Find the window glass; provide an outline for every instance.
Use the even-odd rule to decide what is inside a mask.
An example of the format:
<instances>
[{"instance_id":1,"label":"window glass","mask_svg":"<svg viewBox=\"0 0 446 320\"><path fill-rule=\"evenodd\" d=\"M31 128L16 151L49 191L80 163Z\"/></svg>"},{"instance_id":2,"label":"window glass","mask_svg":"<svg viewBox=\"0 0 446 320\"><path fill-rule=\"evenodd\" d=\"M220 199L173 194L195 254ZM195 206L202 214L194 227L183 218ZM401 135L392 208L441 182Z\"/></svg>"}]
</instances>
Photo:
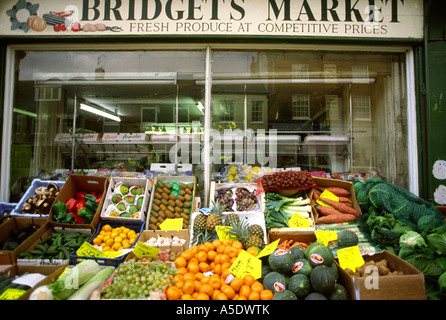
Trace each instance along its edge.
<instances>
[{"instance_id":1,"label":"window glass","mask_svg":"<svg viewBox=\"0 0 446 320\"><path fill-rule=\"evenodd\" d=\"M408 165L406 134L406 103L404 99L404 56L399 54L389 54L358 52L302 51L269 50L265 51L220 50L213 52L212 77L212 116L213 128L218 129L218 138L229 146L232 142L232 157L228 149L218 148L213 151L223 154L222 161L213 163L214 179L244 181L252 176L241 172L257 166L268 166L278 168L298 168L302 170L317 171L322 170L329 173L376 173L394 183L408 187L407 171ZM234 111L230 125L220 117L220 101L233 101ZM237 140L243 144L243 157L235 157ZM242 169L235 173L227 171L235 166Z\"/></svg>"},{"instance_id":2,"label":"window glass","mask_svg":"<svg viewBox=\"0 0 446 320\"><path fill-rule=\"evenodd\" d=\"M10 200L16 203L25 189L23 182L46 173L53 175L58 169L84 170L88 169L141 171L150 170L152 164L159 163L177 164L184 163L191 164L191 154L176 152L176 135L181 135L202 132L202 126L204 110L196 106L204 100L204 86L194 83L204 75L204 51L16 51L16 68L18 75L14 93L10 170L11 191Z\"/></svg>"}]
</instances>

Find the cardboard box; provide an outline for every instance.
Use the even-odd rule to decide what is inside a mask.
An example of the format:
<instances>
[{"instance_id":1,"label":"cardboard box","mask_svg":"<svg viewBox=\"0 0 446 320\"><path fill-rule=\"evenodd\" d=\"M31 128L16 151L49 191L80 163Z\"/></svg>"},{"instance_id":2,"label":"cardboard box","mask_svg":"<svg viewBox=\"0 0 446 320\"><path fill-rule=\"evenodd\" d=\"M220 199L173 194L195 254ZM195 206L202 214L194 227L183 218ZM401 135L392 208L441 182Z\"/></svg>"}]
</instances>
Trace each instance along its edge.
<instances>
[{"instance_id":1,"label":"cardboard box","mask_svg":"<svg viewBox=\"0 0 446 320\"><path fill-rule=\"evenodd\" d=\"M370 260L378 261L382 259L386 259L391 270L403 271L404 275L396 275L380 276L375 280L365 277L352 277L345 271L339 267L339 277L349 293L351 298L357 300L426 300L425 294L424 277L423 273L411 264L386 250L370 256L363 256L366 262ZM377 284L374 288L369 286Z\"/></svg>"},{"instance_id":2,"label":"cardboard box","mask_svg":"<svg viewBox=\"0 0 446 320\"><path fill-rule=\"evenodd\" d=\"M350 196L346 197L352 201L352 207L360 214L362 214L361 208L358 203L356 197L355 191L352 182L335 179L323 178L317 177L313 177L313 181L320 187L341 187L349 191L350 192ZM315 219L316 225L317 223L318 214L316 210L313 210L313 214Z\"/></svg>"},{"instance_id":3,"label":"cardboard box","mask_svg":"<svg viewBox=\"0 0 446 320\"><path fill-rule=\"evenodd\" d=\"M31 224L37 228L34 233L29 236L19 244L17 248L13 250L0 250L0 265L11 265L15 263L20 253L28 249L32 243L34 237L39 236L41 228L48 220L45 218L19 217L12 217L0 225L0 242L2 242L9 237L10 232L14 229L22 229L25 224Z\"/></svg>"},{"instance_id":4,"label":"cardboard box","mask_svg":"<svg viewBox=\"0 0 446 320\"><path fill-rule=\"evenodd\" d=\"M271 243L279 239L280 239L279 243L286 241L293 240L293 242L302 242L308 244L308 245L316 241L316 235L314 229L310 229L284 228L271 228L268 234L268 243Z\"/></svg>"},{"instance_id":5,"label":"cardboard box","mask_svg":"<svg viewBox=\"0 0 446 320\"><path fill-rule=\"evenodd\" d=\"M146 220L147 211L150 199L152 185L149 179L141 178L119 177L112 177L109 182L107 191L105 195L104 203L100 215L102 219L115 220L131 220L136 219L144 221ZM115 192L120 193L114 188L121 183L128 187L137 186L142 188L144 194L140 195L144 197L141 208L139 212L139 217L137 218L128 217L112 216L108 213L115 208L115 206L112 201L112 197ZM109 206L111 207L109 212Z\"/></svg>"},{"instance_id":6,"label":"cardboard box","mask_svg":"<svg viewBox=\"0 0 446 320\"><path fill-rule=\"evenodd\" d=\"M151 194L149 206L147 213L146 221L145 225L145 229L150 230L150 224L151 224L150 220L152 209L154 202L154 198L156 194L156 190L158 182L167 183L178 183L193 184L193 188L191 197L192 197L191 203L191 207L188 208L190 212L189 216L189 220L183 219L186 224L192 220L190 218L195 209L195 205L196 183L196 178L193 176L157 176L153 182L152 192ZM182 228L185 229L187 228Z\"/></svg>"},{"instance_id":7,"label":"cardboard box","mask_svg":"<svg viewBox=\"0 0 446 320\"><path fill-rule=\"evenodd\" d=\"M27 247L20 248L16 253L16 259L15 263L22 265L55 265L68 264L69 259L62 259L64 260L54 259L51 261L47 259L20 259L19 257L22 252L26 252L34 249L40 242L42 240L50 236L55 232L66 233L82 233L86 234L91 237L92 233L90 229L84 228L65 228L57 227L53 226L49 221L39 228L38 232L35 232L31 237Z\"/></svg>"},{"instance_id":8,"label":"cardboard box","mask_svg":"<svg viewBox=\"0 0 446 320\"><path fill-rule=\"evenodd\" d=\"M61 189L59 194L53 203L57 203L58 201L65 202L70 198L75 197L76 192L82 191L89 192L95 192L98 194L103 194L103 196L93 219L90 224L73 224L59 223L53 220L53 208L51 208L48 219L51 224L56 227L65 228L84 228L94 230L99 223L101 210L102 210L104 200L105 192L107 189L107 178L103 177L92 176L82 175L70 175L65 183Z\"/></svg>"},{"instance_id":9,"label":"cardboard box","mask_svg":"<svg viewBox=\"0 0 446 320\"><path fill-rule=\"evenodd\" d=\"M46 276L46 277L36 283L33 287L28 290L21 296L16 300L28 300L32 292L37 288L44 285L48 285L58 279L58 278L62 273L67 265L20 265L14 264L8 268L1 271L0 272L1 275L7 275L10 279L27 274L40 274Z\"/></svg>"}]
</instances>

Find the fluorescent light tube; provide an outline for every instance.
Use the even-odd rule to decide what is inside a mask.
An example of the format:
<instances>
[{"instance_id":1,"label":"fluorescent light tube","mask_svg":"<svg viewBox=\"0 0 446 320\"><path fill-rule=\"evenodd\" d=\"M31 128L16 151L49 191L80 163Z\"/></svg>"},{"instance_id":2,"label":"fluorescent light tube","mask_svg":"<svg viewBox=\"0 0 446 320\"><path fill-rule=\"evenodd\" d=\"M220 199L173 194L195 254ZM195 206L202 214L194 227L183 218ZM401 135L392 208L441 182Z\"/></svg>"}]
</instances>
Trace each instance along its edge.
<instances>
[{"instance_id":1,"label":"fluorescent light tube","mask_svg":"<svg viewBox=\"0 0 446 320\"><path fill-rule=\"evenodd\" d=\"M102 116L118 122L122 121L121 120L120 117L106 112L100 110L85 104L81 103L80 105L80 109L81 109L88 112L94 113L94 114Z\"/></svg>"}]
</instances>

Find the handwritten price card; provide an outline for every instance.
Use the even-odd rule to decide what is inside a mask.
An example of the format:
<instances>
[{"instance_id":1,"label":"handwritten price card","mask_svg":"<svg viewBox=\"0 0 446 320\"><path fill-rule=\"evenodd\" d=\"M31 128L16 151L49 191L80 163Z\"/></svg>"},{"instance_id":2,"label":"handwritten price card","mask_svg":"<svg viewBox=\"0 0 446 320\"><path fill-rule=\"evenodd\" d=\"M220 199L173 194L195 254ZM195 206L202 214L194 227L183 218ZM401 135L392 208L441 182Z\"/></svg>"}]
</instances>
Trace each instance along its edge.
<instances>
[{"instance_id":1,"label":"handwritten price card","mask_svg":"<svg viewBox=\"0 0 446 320\"><path fill-rule=\"evenodd\" d=\"M15 300L19 299L22 295L26 293L26 290L11 288L7 289L0 295L0 300Z\"/></svg>"},{"instance_id":2,"label":"handwritten price card","mask_svg":"<svg viewBox=\"0 0 446 320\"><path fill-rule=\"evenodd\" d=\"M324 198L336 201L337 202L339 202L339 197L338 197L329 191L328 190L324 190L320 196L320 198ZM324 206L330 207L332 206L328 205L321 200L319 198L316 202L321 205Z\"/></svg>"},{"instance_id":3,"label":"handwritten price card","mask_svg":"<svg viewBox=\"0 0 446 320\"><path fill-rule=\"evenodd\" d=\"M165 219L159 226L161 230L179 230L183 228L183 218L172 218L174 219L167 218L169 219Z\"/></svg>"},{"instance_id":4,"label":"handwritten price card","mask_svg":"<svg viewBox=\"0 0 446 320\"><path fill-rule=\"evenodd\" d=\"M90 257L103 257L104 255L104 253L100 250L95 247L91 244L87 242L84 242L78 249L75 253L79 256Z\"/></svg>"},{"instance_id":5,"label":"handwritten price card","mask_svg":"<svg viewBox=\"0 0 446 320\"><path fill-rule=\"evenodd\" d=\"M141 259L143 257L153 258L156 257L156 256L160 250L159 248L156 248L148 245L142 242L138 242L133 250L133 254L139 259Z\"/></svg>"},{"instance_id":6,"label":"handwritten price card","mask_svg":"<svg viewBox=\"0 0 446 320\"><path fill-rule=\"evenodd\" d=\"M260 259L252 255L243 249L231 266L229 270L232 274L242 279L245 275L249 274L253 275L255 279L261 278L262 267L262 263Z\"/></svg>"},{"instance_id":7,"label":"handwritten price card","mask_svg":"<svg viewBox=\"0 0 446 320\"><path fill-rule=\"evenodd\" d=\"M236 236L229 233L227 232L231 230L231 227L225 226L216 226L216 230L219 240L223 240L227 238L231 238L233 240L237 240L237 238Z\"/></svg>"},{"instance_id":8,"label":"handwritten price card","mask_svg":"<svg viewBox=\"0 0 446 320\"><path fill-rule=\"evenodd\" d=\"M358 246L354 246L350 247L339 249L337 251L338 258L341 268L345 269L350 268L354 273L356 269L356 267L360 267L365 263Z\"/></svg>"},{"instance_id":9,"label":"handwritten price card","mask_svg":"<svg viewBox=\"0 0 446 320\"><path fill-rule=\"evenodd\" d=\"M266 256L272 253L276 249L278 244L279 244L280 239L277 239L277 240L269 244L261 251L260 252L257 256L259 258Z\"/></svg>"},{"instance_id":10,"label":"handwritten price card","mask_svg":"<svg viewBox=\"0 0 446 320\"><path fill-rule=\"evenodd\" d=\"M311 222L298 213L294 213L293 215L288 222L291 228L307 228L311 227Z\"/></svg>"},{"instance_id":11,"label":"handwritten price card","mask_svg":"<svg viewBox=\"0 0 446 320\"><path fill-rule=\"evenodd\" d=\"M315 230L316 237L318 242L320 242L326 246L327 246L329 242L337 239L337 234L335 231L323 230L317 230L316 232Z\"/></svg>"}]
</instances>

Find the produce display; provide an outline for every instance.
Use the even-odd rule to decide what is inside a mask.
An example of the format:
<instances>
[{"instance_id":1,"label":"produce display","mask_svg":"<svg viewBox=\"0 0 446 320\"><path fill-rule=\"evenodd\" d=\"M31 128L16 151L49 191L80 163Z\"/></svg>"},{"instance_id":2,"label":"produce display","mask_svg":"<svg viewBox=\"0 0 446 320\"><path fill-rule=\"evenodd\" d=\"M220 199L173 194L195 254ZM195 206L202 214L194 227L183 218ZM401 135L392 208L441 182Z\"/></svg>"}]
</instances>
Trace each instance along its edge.
<instances>
[{"instance_id":1,"label":"produce display","mask_svg":"<svg viewBox=\"0 0 446 320\"><path fill-rule=\"evenodd\" d=\"M23 205L21 212L30 214L37 213L41 215L48 215L51 207L59 193L59 188L55 183L51 183L46 186L37 187L34 191L34 195L26 199Z\"/></svg>"},{"instance_id":2,"label":"produce display","mask_svg":"<svg viewBox=\"0 0 446 320\"><path fill-rule=\"evenodd\" d=\"M97 210L102 197L102 193L98 195L95 191L90 193L84 191L76 192L74 197L70 198L64 202L60 201L55 202L52 207L53 211L53 220L58 223L75 224L90 224Z\"/></svg>"},{"instance_id":3,"label":"produce display","mask_svg":"<svg viewBox=\"0 0 446 320\"><path fill-rule=\"evenodd\" d=\"M72 252L77 250L82 244L90 238L89 234L77 232L68 233L60 232L54 232L47 237L39 241L35 247L20 254L19 259L35 259L48 260L51 262L56 259L64 260L68 260Z\"/></svg>"},{"instance_id":4,"label":"produce display","mask_svg":"<svg viewBox=\"0 0 446 320\"><path fill-rule=\"evenodd\" d=\"M167 182L157 181L156 185L154 185L153 194L153 203L151 207L150 216L147 223L150 230L160 230L160 225L165 219L182 218L183 220L183 229L189 229L191 210L193 210L194 187L194 183L172 182Z\"/></svg>"},{"instance_id":5,"label":"produce display","mask_svg":"<svg viewBox=\"0 0 446 320\"><path fill-rule=\"evenodd\" d=\"M93 237L92 242L93 245L103 252L115 251L119 251L123 249L127 249L131 247L135 242L140 234L141 233L134 230L125 226L113 227L109 224L104 224L96 235Z\"/></svg>"},{"instance_id":6,"label":"produce display","mask_svg":"<svg viewBox=\"0 0 446 320\"><path fill-rule=\"evenodd\" d=\"M289 220L297 213L312 224L314 223L312 215L312 208L310 204L310 200L307 196L304 189L293 196L287 197L275 192L266 192L265 197L265 217L267 229L275 228L290 227Z\"/></svg>"},{"instance_id":7,"label":"produce display","mask_svg":"<svg viewBox=\"0 0 446 320\"><path fill-rule=\"evenodd\" d=\"M110 195L107 195L107 206L103 217L113 217L130 218L139 219L141 216L141 212L143 208L144 199L145 191L145 187L143 186L132 185L130 186L120 182L115 185Z\"/></svg>"},{"instance_id":8,"label":"produce display","mask_svg":"<svg viewBox=\"0 0 446 320\"><path fill-rule=\"evenodd\" d=\"M78 225L89 221L87 213L93 203L97 206L102 203L100 196L93 193L79 192L67 201L53 204L53 220L66 221L68 226L62 230L52 229L49 233L30 232L28 236L36 239L27 251L17 253L17 264L51 264L70 263L60 277L34 288L27 288L30 300L109 300L113 299L174 300L341 300L364 298L368 294L352 292L350 281L366 281L367 277L377 275L387 284L372 293L380 300L382 290L398 289L388 284L397 280L404 287L411 280L417 295L407 294L421 298L425 294L428 299L446 299L446 224L443 216L435 206L379 178L362 181L348 182L314 177L303 171L282 171L262 175L256 180L257 184L237 183L215 185L209 208L194 208L195 183L185 183L187 177L164 177L155 181L150 192L149 214L145 221L119 219L101 220L95 230L85 229ZM116 210L121 202L135 202L145 192L143 188L121 183L103 196L113 202ZM13 230L1 246L8 249L17 248L20 242L12 240L25 237L29 227L25 226L19 230ZM183 229L159 231L160 225L165 219L180 218L184 220ZM83 247L85 255L92 253L91 258L69 259L86 242L108 255L101 257L87 245ZM345 254L357 253L363 256L364 264L346 267ZM4 288L14 289L12 278L0 277L0 296ZM131 251L138 240L153 249L144 247L136 257ZM312 228L295 228L296 219ZM128 248L118 260L111 258L124 249ZM362 248L364 244L373 246L373 250ZM244 266L243 259L250 259L249 265ZM260 277L254 276L255 264ZM239 268L246 272L241 278ZM75 277L76 286L70 285Z\"/></svg>"},{"instance_id":9,"label":"produce display","mask_svg":"<svg viewBox=\"0 0 446 320\"><path fill-rule=\"evenodd\" d=\"M9 289L13 289L22 291L22 296L29 288L30 290L30 286L12 282L20 278L20 276L11 278L6 275L0 275L0 297Z\"/></svg>"},{"instance_id":10,"label":"produce display","mask_svg":"<svg viewBox=\"0 0 446 320\"><path fill-rule=\"evenodd\" d=\"M214 200L219 202L222 207L224 212L235 212L258 211L259 209L259 201L256 195L256 189L251 187L250 190L246 186L236 187L221 187L215 190Z\"/></svg>"},{"instance_id":11,"label":"produce display","mask_svg":"<svg viewBox=\"0 0 446 320\"><path fill-rule=\"evenodd\" d=\"M121 264L114 273L112 281L104 286L101 290L101 299L148 299L155 292L161 293L169 286L173 283L174 276L178 274L178 270L169 266L161 261L157 261L150 263L137 262L134 260L130 260Z\"/></svg>"},{"instance_id":12,"label":"produce display","mask_svg":"<svg viewBox=\"0 0 446 320\"><path fill-rule=\"evenodd\" d=\"M37 227L37 226L30 224L26 223L28 224L25 224L21 227L12 229L6 238L0 241L0 250L12 250L16 249L19 245L36 231Z\"/></svg>"}]
</instances>

